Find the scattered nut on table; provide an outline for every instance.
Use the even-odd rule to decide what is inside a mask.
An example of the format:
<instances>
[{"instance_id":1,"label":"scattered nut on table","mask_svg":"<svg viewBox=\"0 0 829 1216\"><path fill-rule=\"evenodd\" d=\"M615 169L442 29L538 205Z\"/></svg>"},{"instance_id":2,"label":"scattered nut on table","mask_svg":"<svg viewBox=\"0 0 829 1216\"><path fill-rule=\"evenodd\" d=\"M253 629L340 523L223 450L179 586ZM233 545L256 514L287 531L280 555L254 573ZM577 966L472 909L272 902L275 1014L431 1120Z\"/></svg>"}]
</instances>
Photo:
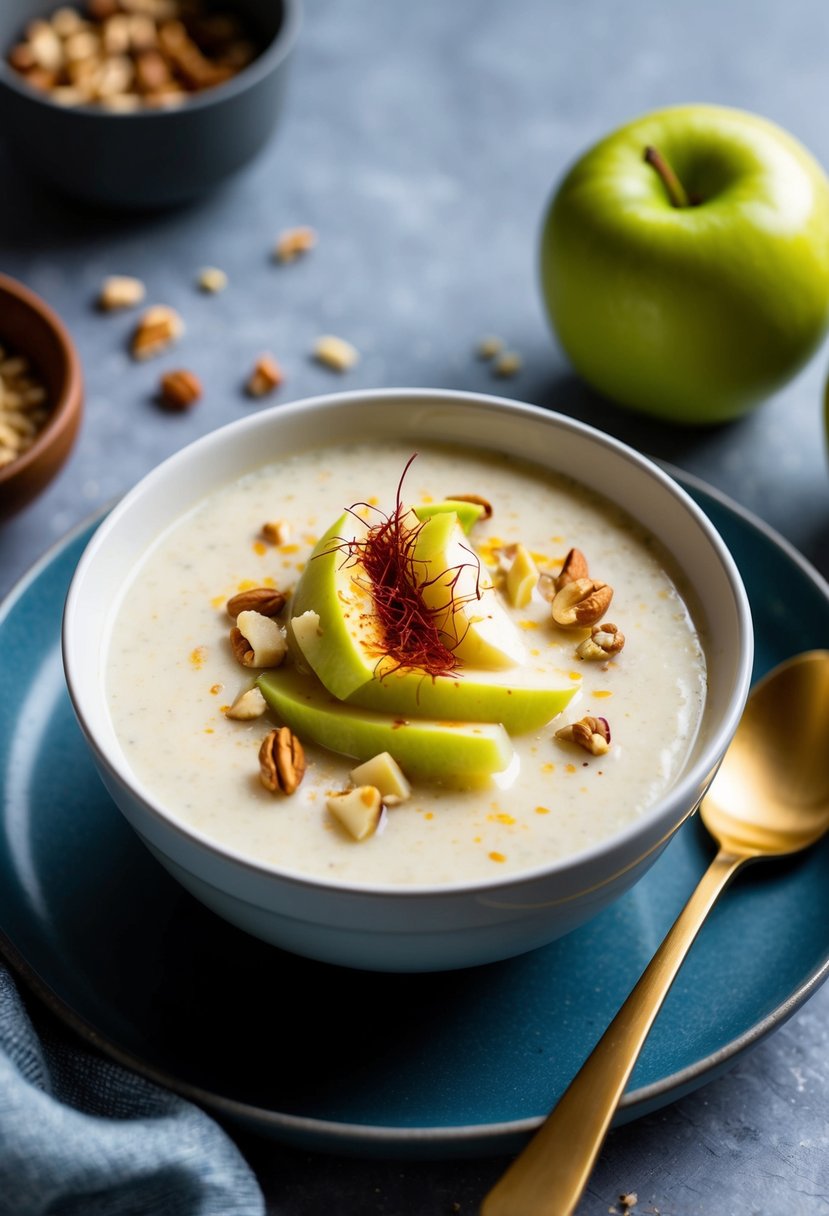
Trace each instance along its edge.
<instances>
[{"instance_id":1,"label":"scattered nut on table","mask_svg":"<svg viewBox=\"0 0 829 1216\"><path fill-rule=\"evenodd\" d=\"M187 411L200 400L203 394L201 382L194 372L185 369L176 369L166 373L161 377L159 394L161 402L168 410L179 412Z\"/></svg>"},{"instance_id":2,"label":"scattered nut on table","mask_svg":"<svg viewBox=\"0 0 829 1216\"><path fill-rule=\"evenodd\" d=\"M256 362L246 384L246 392L253 397L263 397L276 390L283 383L284 375L281 367L275 358L269 354L263 354Z\"/></svg>"}]
</instances>

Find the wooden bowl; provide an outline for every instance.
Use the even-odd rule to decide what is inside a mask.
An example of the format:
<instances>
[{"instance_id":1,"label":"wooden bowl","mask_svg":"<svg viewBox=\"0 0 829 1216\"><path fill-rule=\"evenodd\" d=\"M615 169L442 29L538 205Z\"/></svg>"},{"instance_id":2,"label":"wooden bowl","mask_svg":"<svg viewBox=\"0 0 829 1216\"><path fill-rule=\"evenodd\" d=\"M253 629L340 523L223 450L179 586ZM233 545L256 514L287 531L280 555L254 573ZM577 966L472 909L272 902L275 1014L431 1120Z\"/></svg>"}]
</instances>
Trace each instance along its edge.
<instances>
[{"instance_id":1,"label":"wooden bowl","mask_svg":"<svg viewBox=\"0 0 829 1216\"><path fill-rule=\"evenodd\" d=\"M33 500L53 478L64 463L73 446L81 420L83 407L83 382L80 360L73 342L63 323L53 310L31 290L13 279L0 274L0 345L9 353L26 356L46 389L51 414L31 447L10 463L0 468L0 520L7 519Z\"/></svg>"}]
</instances>

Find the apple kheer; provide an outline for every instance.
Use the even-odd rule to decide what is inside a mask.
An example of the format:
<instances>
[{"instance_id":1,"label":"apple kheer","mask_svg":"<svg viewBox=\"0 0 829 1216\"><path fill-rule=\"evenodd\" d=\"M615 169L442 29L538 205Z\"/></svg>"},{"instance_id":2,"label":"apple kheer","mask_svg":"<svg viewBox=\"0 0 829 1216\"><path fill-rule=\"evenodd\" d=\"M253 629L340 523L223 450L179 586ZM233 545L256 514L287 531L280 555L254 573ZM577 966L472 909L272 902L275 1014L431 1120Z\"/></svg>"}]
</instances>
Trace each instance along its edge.
<instances>
[{"instance_id":1,"label":"apple kheer","mask_svg":"<svg viewBox=\"0 0 829 1216\"><path fill-rule=\"evenodd\" d=\"M366 886L453 884L529 870L588 848L618 832L659 799L680 773L696 737L706 690L705 652L679 575L648 533L605 499L562 475L501 455L423 444L406 472L401 497L407 508L428 510L447 498L482 495L493 507L471 523L463 544L498 603L509 637L490 703L484 687L478 720L522 685L560 690L563 707L550 721L506 733L497 722L443 721L430 701L431 725L450 736L447 746L427 736L399 766L411 791L405 799L389 798L376 831L357 841L331 809L333 799L362 782L350 776L370 755L350 758L323 747L288 721L304 752L305 771L289 794L260 780L258 757L263 740L287 721L251 690L260 669L243 665L229 635L228 602L250 590L280 592L272 605L283 634L293 619L292 598L316 545L349 508L367 524L392 512L412 446L385 442L315 450L286 457L218 490L167 529L139 565L116 610L108 650L108 696L112 719L127 761L147 791L178 821L250 860L312 877ZM574 548L582 598L592 589L577 561L583 554L594 588L606 587L595 623L557 622L561 570ZM303 653L277 643L261 686L288 689L305 679ZM463 737L483 732L495 737L504 757L475 779ZM401 717L333 702L326 693L326 713L359 714L402 730L412 724ZM464 775L461 789L452 781L452 753ZM451 679L463 683L465 664L459 661ZM487 684L477 662L474 678Z\"/></svg>"}]
</instances>

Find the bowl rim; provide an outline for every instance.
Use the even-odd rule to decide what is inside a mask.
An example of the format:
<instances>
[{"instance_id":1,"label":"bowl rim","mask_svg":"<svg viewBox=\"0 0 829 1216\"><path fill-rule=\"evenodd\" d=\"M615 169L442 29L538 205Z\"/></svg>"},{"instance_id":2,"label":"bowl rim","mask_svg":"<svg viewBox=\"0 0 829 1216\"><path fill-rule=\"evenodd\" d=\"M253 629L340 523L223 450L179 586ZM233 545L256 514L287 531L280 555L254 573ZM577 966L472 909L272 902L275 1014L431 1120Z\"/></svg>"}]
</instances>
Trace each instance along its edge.
<instances>
[{"instance_id":1,"label":"bowl rim","mask_svg":"<svg viewBox=\"0 0 829 1216\"><path fill-rule=\"evenodd\" d=\"M206 108L223 100L229 100L252 87L272 72L288 57L296 43L302 23L302 0L280 0L283 11L283 19L275 35L263 50L244 68L226 81L191 96L181 105L171 107L147 108L143 107L133 111L113 111L95 104L86 104L68 107L57 104L50 96L26 84L25 78L7 63L4 49L0 49L0 88L6 87L18 96L39 107L67 115L77 114L92 119L111 121L162 121L172 116Z\"/></svg>"},{"instance_id":2,"label":"bowl rim","mask_svg":"<svg viewBox=\"0 0 829 1216\"><path fill-rule=\"evenodd\" d=\"M411 899L490 897L498 892L552 879L558 874L589 872L595 864L614 852L629 858L608 875L552 902L564 904L609 884L660 848L696 807L699 792L710 780L740 720L751 683L754 648L753 622L747 593L734 558L705 512L665 469L635 449L591 425L557 412L510 398L464 390L398 387L343 391L299 399L240 418L203 435L157 464L124 495L95 531L77 565L66 596L61 633L62 658L70 700L88 743L104 770L118 786L127 788L149 817L200 852L254 875L311 891L373 899L402 898ZM660 799L618 832L565 857L513 873L441 884L366 884L304 874L253 858L176 819L142 784L121 753L117 764L86 718L75 675L72 623L79 615L80 590L87 572L122 518L178 466L225 442L229 433L241 433L304 414L346 408L365 402L413 402L473 404L496 413L515 414L575 433L622 458L679 502L713 551L729 583L740 628L740 645L728 710L697 757ZM626 851L641 834L644 840L668 807L678 802L684 807L646 847L630 854Z\"/></svg>"},{"instance_id":3,"label":"bowl rim","mask_svg":"<svg viewBox=\"0 0 829 1216\"><path fill-rule=\"evenodd\" d=\"M11 296L41 318L56 336L64 361L61 387L47 420L28 449L9 463L0 468L0 490L38 462L42 455L77 419L82 408L83 390L83 375L80 356L67 328L56 312L35 292L20 281L0 273L0 297Z\"/></svg>"}]
</instances>

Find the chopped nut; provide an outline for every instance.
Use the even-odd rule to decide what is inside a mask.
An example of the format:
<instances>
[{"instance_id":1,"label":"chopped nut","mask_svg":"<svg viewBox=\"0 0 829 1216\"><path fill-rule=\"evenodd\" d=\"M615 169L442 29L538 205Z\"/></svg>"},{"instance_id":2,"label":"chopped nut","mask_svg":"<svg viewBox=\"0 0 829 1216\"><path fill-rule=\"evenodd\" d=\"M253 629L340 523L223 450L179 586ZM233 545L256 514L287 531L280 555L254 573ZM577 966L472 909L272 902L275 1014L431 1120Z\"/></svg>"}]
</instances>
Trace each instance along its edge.
<instances>
[{"instance_id":1,"label":"chopped nut","mask_svg":"<svg viewBox=\"0 0 829 1216\"><path fill-rule=\"evenodd\" d=\"M488 500L481 496L476 494L449 494L450 500L455 501L467 502L483 507L482 519L486 520L492 517L493 513L493 509L491 504Z\"/></svg>"},{"instance_id":2,"label":"chopped nut","mask_svg":"<svg viewBox=\"0 0 829 1216\"><path fill-rule=\"evenodd\" d=\"M359 353L355 347L344 339L331 335L324 335L317 339L314 348L314 356L321 363L335 371L344 372L356 365L359 360Z\"/></svg>"},{"instance_id":3,"label":"chopped nut","mask_svg":"<svg viewBox=\"0 0 829 1216\"><path fill-rule=\"evenodd\" d=\"M303 748L297 736L292 733L288 727L283 726L270 731L261 744L259 753L260 779L265 788L274 793L279 792L289 796L294 793L303 779L306 769L306 761Z\"/></svg>"},{"instance_id":4,"label":"chopped nut","mask_svg":"<svg viewBox=\"0 0 829 1216\"><path fill-rule=\"evenodd\" d=\"M236 626L231 630L230 637L231 645L234 655L241 664L248 667L277 667L283 662L287 649L286 635L275 620L255 610L248 609L238 613Z\"/></svg>"},{"instance_id":5,"label":"chopped nut","mask_svg":"<svg viewBox=\"0 0 829 1216\"><path fill-rule=\"evenodd\" d=\"M103 281L98 299L99 307L105 311L111 311L119 309L132 307L142 302L145 296L145 287L142 281L136 278L128 276L109 276Z\"/></svg>"},{"instance_id":6,"label":"chopped nut","mask_svg":"<svg viewBox=\"0 0 829 1216\"><path fill-rule=\"evenodd\" d=\"M135 64L135 84L138 91L143 94L154 94L166 88L171 82L173 78L167 61L161 53L155 49L147 48L136 57Z\"/></svg>"},{"instance_id":7,"label":"chopped nut","mask_svg":"<svg viewBox=\"0 0 829 1216\"><path fill-rule=\"evenodd\" d=\"M521 357L517 352L508 351L500 354L495 358L492 368L494 375L502 377L509 377L518 373L523 365L523 361Z\"/></svg>"},{"instance_id":8,"label":"chopped nut","mask_svg":"<svg viewBox=\"0 0 829 1216\"><path fill-rule=\"evenodd\" d=\"M30 448L50 417L50 411L47 407L47 390L32 369L27 358L19 355L10 355L0 349L0 468L10 464Z\"/></svg>"},{"instance_id":9,"label":"chopped nut","mask_svg":"<svg viewBox=\"0 0 829 1216\"><path fill-rule=\"evenodd\" d=\"M246 390L249 395L255 397L261 397L270 393L280 386L284 379L284 375L279 364L273 356L266 354L258 359L246 383Z\"/></svg>"},{"instance_id":10,"label":"chopped nut","mask_svg":"<svg viewBox=\"0 0 829 1216\"><path fill-rule=\"evenodd\" d=\"M567 584L576 580L589 578L589 571L587 562L583 553L578 548L571 548L566 556L561 570L554 581L555 591L559 591Z\"/></svg>"},{"instance_id":11,"label":"chopped nut","mask_svg":"<svg viewBox=\"0 0 829 1216\"><path fill-rule=\"evenodd\" d=\"M362 841L374 833L380 823L383 807L380 791L371 785L364 785L329 797L326 803L328 810L357 841Z\"/></svg>"},{"instance_id":12,"label":"chopped nut","mask_svg":"<svg viewBox=\"0 0 829 1216\"><path fill-rule=\"evenodd\" d=\"M591 629L591 635L576 646L576 655L583 660L604 660L618 653L624 648L625 638L616 625L609 622L593 625Z\"/></svg>"},{"instance_id":13,"label":"chopped nut","mask_svg":"<svg viewBox=\"0 0 829 1216\"><path fill-rule=\"evenodd\" d=\"M235 720L245 721L255 719L261 716L267 709L267 702L258 688L254 687L246 690L240 694L226 711L226 717Z\"/></svg>"},{"instance_id":14,"label":"chopped nut","mask_svg":"<svg viewBox=\"0 0 829 1216\"><path fill-rule=\"evenodd\" d=\"M186 410L193 406L202 397L202 386L200 381L194 373L185 369L177 369L164 374L161 379L160 386L160 397L162 402L168 409L181 412Z\"/></svg>"},{"instance_id":15,"label":"chopped nut","mask_svg":"<svg viewBox=\"0 0 829 1216\"><path fill-rule=\"evenodd\" d=\"M488 335L481 339L478 344L477 351L478 357L485 360L492 359L502 351L504 347L504 343L499 337L492 335Z\"/></svg>"},{"instance_id":16,"label":"chopped nut","mask_svg":"<svg viewBox=\"0 0 829 1216\"><path fill-rule=\"evenodd\" d=\"M555 737L565 742L574 743L595 756L608 753L611 738L609 725L606 719L602 717L586 716L579 721L562 728L555 733Z\"/></svg>"},{"instance_id":17,"label":"chopped nut","mask_svg":"<svg viewBox=\"0 0 829 1216\"><path fill-rule=\"evenodd\" d=\"M281 262L289 262L308 252L316 245L317 239L316 233L311 227L301 226L284 230L280 235L274 249L274 258Z\"/></svg>"},{"instance_id":18,"label":"chopped nut","mask_svg":"<svg viewBox=\"0 0 829 1216\"><path fill-rule=\"evenodd\" d=\"M279 520L275 521L267 521L262 526L261 533L263 538L269 543L275 546L279 546L288 543L291 533L290 524L285 520Z\"/></svg>"},{"instance_id":19,"label":"chopped nut","mask_svg":"<svg viewBox=\"0 0 829 1216\"><path fill-rule=\"evenodd\" d=\"M350 776L355 785L373 786L378 789L385 805L395 805L411 797L411 786L394 758L387 752L383 752L358 766L351 771Z\"/></svg>"},{"instance_id":20,"label":"chopped nut","mask_svg":"<svg viewBox=\"0 0 829 1216\"><path fill-rule=\"evenodd\" d=\"M552 615L555 623L565 628L586 628L598 622L607 610L612 599L613 591L609 585L586 578L578 578L564 585L556 594L552 602Z\"/></svg>"},{"instance_id":21,"label":"chopped nut","mask_svg":"<svg viewBox=\"0 0 829 1216\"><path fill-rule=\"evenodd\" d=\"M175 310L167 306L159 305L147 309L140 319L132 337L131 350L134 358L139 359L149 358L160 353L182 335L184 327L181 318Z\"/></svg>"},{"instance_id":22,"label":"chopped nut","mask_svg":"<svg viewBox=\"0 0 829 1216\"><path fill-rule=\"evenodd\" d=\"M228 281L228 277L224 271L215 267L205 267L199 273L198 280L198 285L201 290L210 294L216 294L222 291L227 287Z\"/></svg>"},{"instance_id":23,"label":"chopped nut","mask_svg":"<svg viewBox=\"0 0 829 1216\"><path fill-rule=\"evenodd\" d=\"M226 607L229 616L235 620L240 613L247 611L255 611L266 617L273 617L277 616L286 603L286 596L281 592L273 588L259 587L238 593L228 600Z\"/></svg>"},{"instance_id":24,"label":"chopped nut","mask_svg":"<svg viewBox=\"0 0 829 1216\"><path fill-rule=\"evenodd\" d=\"M522 545L518 543L506 574L506 591L510 602L514 607L521 608L526 607L529 603L539 578L539 571L529 551Z\"/></svg>"}]
</instances>

